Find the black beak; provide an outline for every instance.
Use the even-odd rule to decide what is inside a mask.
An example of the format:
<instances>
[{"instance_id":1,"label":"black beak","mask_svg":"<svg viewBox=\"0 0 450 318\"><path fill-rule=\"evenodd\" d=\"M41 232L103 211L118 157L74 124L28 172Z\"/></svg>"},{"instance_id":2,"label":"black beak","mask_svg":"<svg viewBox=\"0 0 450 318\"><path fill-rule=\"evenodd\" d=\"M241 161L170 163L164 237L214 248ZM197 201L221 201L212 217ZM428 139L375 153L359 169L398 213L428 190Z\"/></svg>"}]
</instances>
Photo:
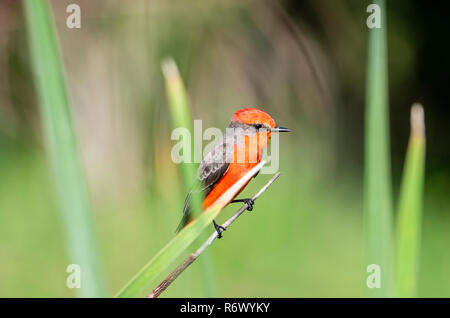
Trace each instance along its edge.
<instances>
[{"instance_id":1,"label":"black beak","mask_svg":"<svg viewBox=\"0 0 450 318\"><path fill-rule=\"evenodd\" d=\"M288 128L282 127L277 125L276 127L271 129L271 132L290 132L292 131Z\"/></svg>"}]
</instances>

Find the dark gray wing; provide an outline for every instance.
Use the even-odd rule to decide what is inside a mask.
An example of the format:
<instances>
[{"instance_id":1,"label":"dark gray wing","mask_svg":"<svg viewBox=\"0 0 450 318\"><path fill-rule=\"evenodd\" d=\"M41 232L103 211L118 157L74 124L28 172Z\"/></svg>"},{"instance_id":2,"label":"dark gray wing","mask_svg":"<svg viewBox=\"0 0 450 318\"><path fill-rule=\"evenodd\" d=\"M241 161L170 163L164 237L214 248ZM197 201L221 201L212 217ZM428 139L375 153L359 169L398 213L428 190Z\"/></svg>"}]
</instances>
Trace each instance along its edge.
<instances>
[{"instance_id":1,"label":"dark gray wing","mask_svg":"<svg viewBox=\"0 0 450 318\"><path fill-rule=\"evenodd\" d=\"M212 151L207 154L201 163L198 170L196 182L187 195L184 206L183 212L183 216L180 223L177 228L176 232L178 232L188 223L191 218L191 203L192 195L197 195L201 193L203 197L207 196L222 177L228 169L229 165L233 158L233 144L223 141L228 139L222 139L213 149Z\"/></svg>"}]
</instances>

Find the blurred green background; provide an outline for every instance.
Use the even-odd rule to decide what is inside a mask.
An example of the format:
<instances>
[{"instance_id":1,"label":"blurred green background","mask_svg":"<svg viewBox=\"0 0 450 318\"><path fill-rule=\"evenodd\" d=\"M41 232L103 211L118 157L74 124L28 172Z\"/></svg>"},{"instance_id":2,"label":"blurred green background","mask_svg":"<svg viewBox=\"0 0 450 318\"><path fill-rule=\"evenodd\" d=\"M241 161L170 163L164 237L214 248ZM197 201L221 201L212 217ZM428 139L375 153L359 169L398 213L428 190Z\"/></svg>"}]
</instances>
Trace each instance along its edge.
<instances>
[{"instance_id":1,"label":"blurred green background","mask_svg":"<svg viewBox=\"0 0 450 318\"><path fill-rule=\"evenodd\" d=\"M82 18L81 30L66 28L66 6L74 1L51 1L61 48L75 128L88 181L108 295L112 296L163 246L172 238L181 214L185 195L178 167L171 160L170 117L160 65L162 59L170 55L177 63L189 93L194 119L203 119L203 127L226 128L234 110L249 106L260 107L293 132L280 137L280 178L257 202L253 213L245 214L211 248L218 295L225 297L357 297L365 295L364 237L362 231L362 203L364 132L364 105L367 46L366 8L370 1L281 1L160 1L78 0ZM20 1L4 0L0 2L0 227L0 297L73 297L76 293L66 287L68 256L65 248L57 199L46 149L31 69L23 9ZM390 117L393 189L397 198L409 132L409 107L416 101L423 103L425 110L427 150L419 288L420 297L450 297L450 196L450 166L448 88L450 42L446 39L449 29L441 6L427 6L423 1L387 1ZM199 297L204 296L199 263L195 263L162 296ZM260 174L240 196L251 196L268 180L269 176ZM228 218L238 207L229 205L219 216L219 222Z\"/></svg>"}]
</instances>

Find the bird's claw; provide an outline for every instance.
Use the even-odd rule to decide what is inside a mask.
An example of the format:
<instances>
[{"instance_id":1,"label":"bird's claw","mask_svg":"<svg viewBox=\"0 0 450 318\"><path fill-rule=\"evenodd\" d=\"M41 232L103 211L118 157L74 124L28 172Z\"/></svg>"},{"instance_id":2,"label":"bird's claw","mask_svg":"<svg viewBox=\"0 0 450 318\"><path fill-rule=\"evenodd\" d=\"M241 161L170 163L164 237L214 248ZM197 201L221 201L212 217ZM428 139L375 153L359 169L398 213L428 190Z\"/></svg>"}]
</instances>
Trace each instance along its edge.
<instances>
[{"instance_id":1,"label":"bird's claw","mask_svg":"<svg viewBox=\"0 0 450 318\"><path fill-rule=\"evenodd\" d=\"M247 206L246 210L251 211L253 210L254 202L254 200L250 198L245 198L247 199L239 199L231 201L232 203L237 202L244 202Z\"/></svg>"},{"instance_id":2,"label":"bird's claw","mask_svg":"<svg viewBox=\"0 0 450 318\"><path fill-rule=\"evenodd\" d=\"M244 199L244 201L247 205L247 208L246 208L248 211L252 211L253 210L254 200L250 198L248 199Z\"/></svg>"},{"instance_id":3,"label":"bird's claw","mask_svg":"<svg viewBox=\"0 0 450 318\"><path fill-rule=\"evenodd\" d=\"M222 238L222 232L226 230L227 229L222 226L218 225L215 221L216 220L213 220L213 224L218 234L218 239Z\"/></svg>"}]
</instances>

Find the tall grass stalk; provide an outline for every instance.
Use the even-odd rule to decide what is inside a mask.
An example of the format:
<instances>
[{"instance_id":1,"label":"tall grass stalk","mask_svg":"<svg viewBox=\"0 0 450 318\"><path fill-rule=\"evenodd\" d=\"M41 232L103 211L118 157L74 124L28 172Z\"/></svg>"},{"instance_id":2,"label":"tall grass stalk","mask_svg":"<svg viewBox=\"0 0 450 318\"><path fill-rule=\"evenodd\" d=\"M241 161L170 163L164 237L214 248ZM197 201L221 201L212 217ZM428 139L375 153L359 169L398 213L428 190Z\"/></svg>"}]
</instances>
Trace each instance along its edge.
<instances>
[{"instance_id":1,"label":"tall grass stalk","mask_svg":"<svg viewBox=\"0 0 450 318\"><path fill-rule=\"evenodd\" d=\"M24 4L33 69L43 126L54 172L54 178L60 201L60 207L68 249L70 262L81 266L81 288L77 290L80 297L101 297L105 295L98 250L96 246L96 239L87 186L79 156L71 117L63 72L63 68L50 8L47 0L25 0Z\"/></svg>"},{"instance_id":2,"label":"tall grass stalk","mask_svg":"<svg viewBox=\"0 0 450 318\"><path fill-rule=\"evenodd\" d=\"M173 127L177 128L186 127L191 133L191 137L194 132L191 116L191 111L188 98L183 81L180 75L176 64L173 59L167 59L162 62L162 69L165 79L167 96L169 104ZM205 297L215 297L217 293L214 275L212 258L210 251L206 251L200 260L201 274L204 290ZM197 178L196 175L198 166L194 163L182 163L180 166L185 192L187 194ZM202 210L202 199L201 194L193 193L191 197L192 208L194 217L198 216ZM198 240L202 242L207 239L207 233L202 233ZM195 158L194 150L194 144L191 142L190 155Z\"/></svg>"},{"instance_id":3,"label":"tall grass stalk","mask_svg":"<svg viewBox=\"0 0 450 318\"><path fill-rule=\"evenodd\" d=\"M396 251L397 255L396 268L396 297L417 297L417 284L418 256L420 246L423 190L425 163L425 136L424 113L422 106L418 104L414 104L411 109L411 132L406 156L398 206L397 221Z\"/></svg>"},{"instance_id":4,"label":"tall grass stalk","mask_svg":"<svg viewBox=\"0 0 450 318\"><path fill-rule=\"evenodd\" d=\"M385 1L379 0L374 2L381 8L381 28L369 29L368 57L366 91L365 140L364 202L364 222L366 241L367 263L364 265L375 264L380 265L381 273L381 288L369 289L369 295L375 297L386 297L391 295L393 257L392 242L392 201L390 167L389 133L388 116L388 90L386 24Z\"/></svg>"}]
</instances>

